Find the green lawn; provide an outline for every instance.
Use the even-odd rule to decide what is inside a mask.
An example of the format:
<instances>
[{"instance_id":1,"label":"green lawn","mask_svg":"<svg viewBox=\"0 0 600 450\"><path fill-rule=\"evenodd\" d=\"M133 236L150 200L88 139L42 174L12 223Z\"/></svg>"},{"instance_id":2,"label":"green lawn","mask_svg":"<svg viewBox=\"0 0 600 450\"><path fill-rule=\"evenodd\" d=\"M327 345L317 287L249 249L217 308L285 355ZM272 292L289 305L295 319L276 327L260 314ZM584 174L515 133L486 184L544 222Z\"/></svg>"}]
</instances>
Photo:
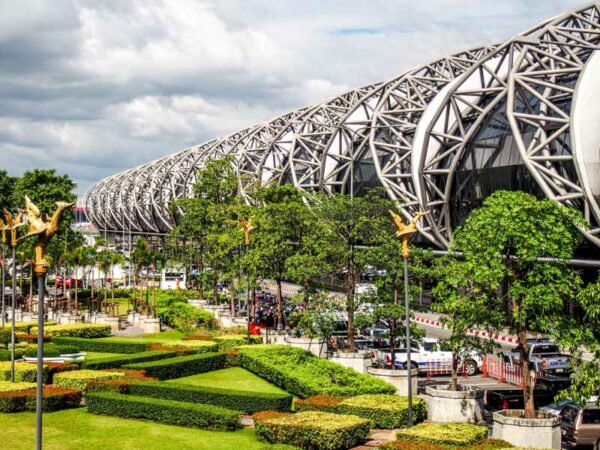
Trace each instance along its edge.
<instances>
[{"instance_id":1,"label":"green lawn","mask_svg":"<svg viewBox=\"0 0 600 450\"><path fill-rule=\"evenodd\" d=\"M234 432L217 432L166 425L150 422L93 415L86 412L85 408L44 414L44 449L51 450L103 450L108 449L131 450L180 450L196 449L219 450L240 450L293 449L288 446L270 446L257 440L252 427ZM0 423L2 423L2 448L14 450L29 450L34 448L35 424L35 413L17 413L13 414L0 414Z\"/></svg>"},{"instance_id":2,"label":"green lawn","mask_svg":"<svg viewBox=\"0 0 600 450\"><path fill-rule=\"evenodd\" d=\"M285 391L248 371L242 368L236 367L224 369L192 376L170 380L168 382L183 384L229 389L269 393L285 393Z\"/></svg>"},{"instance_id":3,"label":"green lawn","mask_svg":"<svg viewBox=\"0 0 600 450\"><path fill-rule=\"evenodd\" d=\"M155 343L170 342L176 340L180 340L184 335L180 332L176 330L172 330L164 332L152 334L148 334L138 337L131 337L114 336L103 338L97 338L97 340L106 341L114 341L112 340L120 341L125 340L129 341L133 343Z\"/></svg>"}]
</instances>

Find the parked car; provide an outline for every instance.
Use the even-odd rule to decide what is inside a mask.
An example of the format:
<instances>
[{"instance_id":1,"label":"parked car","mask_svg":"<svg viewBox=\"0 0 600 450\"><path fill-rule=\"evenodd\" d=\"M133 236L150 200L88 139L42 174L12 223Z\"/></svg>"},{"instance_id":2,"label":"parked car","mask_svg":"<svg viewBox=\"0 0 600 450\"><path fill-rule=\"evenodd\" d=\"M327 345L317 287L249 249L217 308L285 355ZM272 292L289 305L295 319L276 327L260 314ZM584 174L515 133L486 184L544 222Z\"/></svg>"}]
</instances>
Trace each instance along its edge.
<instances>
[{"instance_id":1,"label":"parked car","mask_svg":"<svg viewBox=\"0 0 600 450\"><path fill-rule=\"evenodd\" d=\"M450 373L452 365L452 352L442 350L438 339L434 338L424 338L422 344L414 340L411 344L411 354L410 359L412 367L424 372L432 370L438 373ZM469 376L475 375L482 367L482 358L475 352L466 352L461 362L463 366L465 373ZM391 365L391 356L390 347L383 348L374 349L373 354L373 363L376 365ZM406 368L407 364L407 357L406 346L402 343L395 351L395 364L397 367Z\"/></svg>"},{"instance_id":2,"label":"parked car","mask_svg":"<svg viewBox=\"0 0 600 450\"><path fill-rule=\"evenodd\" d=\"M529 348L530 368L538 372L543 372L551 374L562 374L567 375L573 370L570 361L570 356L561 352L557 345L548 339L527 339L527 343ZM518 365L520 362L520 351L521 347L519 345L505 354L505 361L511 365Z\"/></svg>"},{"instance_id":3,"label":"parked car","mask_svg":"<svg viewBox=\"0 0 600 450\"><path fill-rule=\"evenodd\" d=\"M561 377L549 376L536 379L533 393L536 410L553 403L556 395L561 391L570 387L572 380L568 377ZM484 396L484 403L487 409L493 411L499 410L524 409L523 389L510 389L508 390L487 390Z\"/></svg>"},{"instance_id":4,"label":"parked car","mask_svg":"<svg viewBox=\"0 0 600 450\"><path fill-rule=\"evenodd\" d=\"M564 407L560 415L562 419L561 426L563 447L568 448L575 448L579 446L592 446L596 450L600 448L600 408L596 402L590 402L583 406L575 404L571 404Z\"/></svg>"},{"instance_id":5,"label":"parked car","mask_svg":"<svg viewBox=\"0 0 600 450\"><path fill-rule=\"evenodd\" d=\"M58 288L62 288L64 283L64 287L69 288L73 288L77 285L79 288L83 287L83 281L80 277L79 279L72 277L59 277L56 279L55 286Z\"/></svg>"}]
</instances>

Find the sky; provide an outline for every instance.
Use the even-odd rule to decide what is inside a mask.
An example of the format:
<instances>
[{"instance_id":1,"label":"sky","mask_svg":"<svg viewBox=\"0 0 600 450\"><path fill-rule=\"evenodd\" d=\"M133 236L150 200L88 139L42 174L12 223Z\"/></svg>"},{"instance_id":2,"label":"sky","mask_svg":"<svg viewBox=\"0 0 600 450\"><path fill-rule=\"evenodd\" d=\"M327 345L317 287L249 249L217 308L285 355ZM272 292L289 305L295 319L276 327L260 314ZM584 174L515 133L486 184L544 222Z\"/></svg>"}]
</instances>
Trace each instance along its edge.
<instances>
[{"instance_id":1,"label":"sky","mask_svg":"<svg viewBox=\"0 0 600 450\"><path fill-rule=\"evenodd\" d=\"M219 0L212 1L162 0L0 0L0 168L15 176L35 168L54 168L76 180L80 196L98 179L310 104L315 104L359 86L390 79L415 66L472 46L496 43L559 13L586 3L572 0Z\"/></svg>"}]
</instances>

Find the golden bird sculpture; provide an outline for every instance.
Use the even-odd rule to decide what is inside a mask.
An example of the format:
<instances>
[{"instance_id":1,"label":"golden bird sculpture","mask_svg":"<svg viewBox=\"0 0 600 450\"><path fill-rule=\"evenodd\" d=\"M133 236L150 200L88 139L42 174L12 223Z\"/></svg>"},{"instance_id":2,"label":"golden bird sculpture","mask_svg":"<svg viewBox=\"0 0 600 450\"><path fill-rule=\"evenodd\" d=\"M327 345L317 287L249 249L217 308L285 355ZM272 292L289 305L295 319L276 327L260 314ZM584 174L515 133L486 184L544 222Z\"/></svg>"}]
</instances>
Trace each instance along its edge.
<instances>
[{"instance_id":1,"label":"golden bird sculpture","mask_svg":"<svg viewBox=\"0 0 600 450\"><path fill-rule=\"evenodd\" d=\"M0 220L0 230L2 234L2 239L1 241L2 245L6 245L7 241L6 234L10 229L4 222L1 217Z\"/></svg>"},{"instance_id":2,"label":"golden bird sculpture","mask_svg":"<svg viewBox=\"0 0 600 450\"><path fill-rule=\"evenodd\" d=\"M401 216L398 214L390 210L390 213L397 229L395 236L400 238L402 241L402 257L406 259L410 256L409 243L410 236L418 231L417 226L418 221L425 215L429 214L429 211L419 211L411 218L407 224L405 224Z\"/></svg>"},{"instance_id":3,"label":"golden bird sculpture","mask_svg":"<svg viewBox=\"0 0 600 450\"><path fill-rule=\"evenodd\" d=\"M45 256L47 246L52 238L58 230L62 216L65 210L73 206L76 202L56 202L57 208L51 216L46 215L46 221L43 220L40 212L36 205L25 195L25 210L27 214L27 220L29 227L27 237L33 236L37 236L37 240L35 246L35 272L40 275L46 274L48 270L48 263Z\"/></svg>"},{"instance_id":4,"label":"golden bird sculpture","mask_svg":"<svg viewBox=\"0 0 600 450\"><path fill-rule=\"evenodd\" d=\"M14 217L11 214L7 209L4 209L5 223L6 230L11 232L11 247L16 248L18 243L17 234L19 227L26 225L23 221L24 210L20 210L16 213Z\"/></svg>"},{"instance_id":5,"label":"golden bird sculpture","mask_svg":"<svg viewBox=\"0 0 600 450\"><path fill-rule=\"evenodd\" d=\"M239 227L243 231L244 241L246 245L250 245L250 233L257 227L254 227L252 223L253 219L251 216L247 218L240 218L238 222Z\"/></svg>"}]
</instances>

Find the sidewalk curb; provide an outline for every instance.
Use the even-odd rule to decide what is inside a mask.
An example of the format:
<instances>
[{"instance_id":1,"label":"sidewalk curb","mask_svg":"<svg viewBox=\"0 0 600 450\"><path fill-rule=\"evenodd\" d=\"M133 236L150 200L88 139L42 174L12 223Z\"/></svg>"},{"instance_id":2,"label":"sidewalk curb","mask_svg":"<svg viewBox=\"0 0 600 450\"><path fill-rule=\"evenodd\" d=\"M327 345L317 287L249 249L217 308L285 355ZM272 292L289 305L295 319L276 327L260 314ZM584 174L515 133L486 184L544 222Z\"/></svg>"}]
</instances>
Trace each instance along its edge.
<instances>
[{"instance_id":1,"label":"sidewalk curb","mask_svg":"<svg viewBox=\"0 0 600 450\"><path fill-rule=\"evenodd\" d=\"M486 337L493 340L500 342L513 344L517 345L519 342L517 336L509 336L497 334L491 334L485 331L474 329L469 329L467 332L468 335ZM414 322L420 323L428 325L439 328L444 328L442 323L438 320L425 318L426 317L415 316L414 319L410 319Z\"/></svg>"}]
</instances>

